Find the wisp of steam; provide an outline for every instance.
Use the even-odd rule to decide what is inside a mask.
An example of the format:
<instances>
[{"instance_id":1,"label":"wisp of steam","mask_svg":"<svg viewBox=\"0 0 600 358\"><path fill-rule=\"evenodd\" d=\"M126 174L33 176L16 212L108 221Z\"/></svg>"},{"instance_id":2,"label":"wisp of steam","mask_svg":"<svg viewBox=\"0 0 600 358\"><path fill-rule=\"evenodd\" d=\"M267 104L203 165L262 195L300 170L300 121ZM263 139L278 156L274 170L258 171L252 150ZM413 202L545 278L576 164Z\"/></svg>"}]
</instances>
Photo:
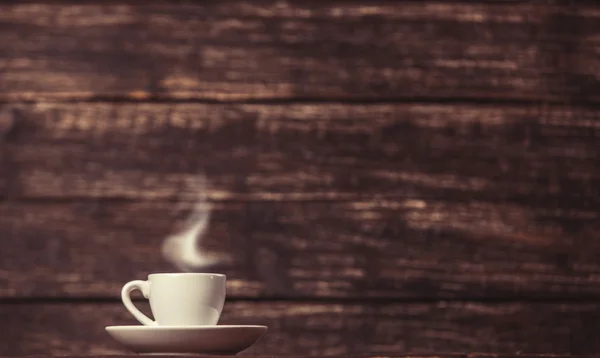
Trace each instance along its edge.
<instances>
[{"instance_id":1,"label":"wisp of steam","mask_svg":"<svg viewBox=\"0 0 600 358\"><path fill-rule=\"evenodd\" d=\"M167 237L163 242L162 251L166 259L181 271L188 272L200 272L205 270L210 267L215 266L221 261L216 255L209 252L203 247L202 242L208 229L211 213L211 205L208 199L208 187L206 179L204 175L200 175L192 180L188 185L190 190L198 196L181 230Z\"/></svg>"}]
</instances>

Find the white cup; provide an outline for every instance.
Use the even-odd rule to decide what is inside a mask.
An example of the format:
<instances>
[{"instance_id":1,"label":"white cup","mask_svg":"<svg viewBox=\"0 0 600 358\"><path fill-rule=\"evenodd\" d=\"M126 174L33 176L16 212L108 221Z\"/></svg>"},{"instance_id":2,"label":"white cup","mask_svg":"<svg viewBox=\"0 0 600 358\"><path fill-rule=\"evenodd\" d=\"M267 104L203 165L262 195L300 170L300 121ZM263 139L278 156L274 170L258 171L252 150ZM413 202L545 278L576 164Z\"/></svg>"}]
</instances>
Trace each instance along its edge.
<instances>
[{"instance_id":1,"label":"white cup","mask_svg":"<svg viewBox=\"0 0 600 358\"><path fill-rule=\"evenodd\" d=\"M130 281L122 287L121 298L126 308L142 325L163 326L183 326L216 325L220 317L225 300L226 292L226 276L222 274L202 273L158 273L149 275L147 281L139 280ZM135 307L130 298L131 291L139 289L145 298L149 299L151 310L155 320L150 319Z\"/></svg>"}]
</instances>

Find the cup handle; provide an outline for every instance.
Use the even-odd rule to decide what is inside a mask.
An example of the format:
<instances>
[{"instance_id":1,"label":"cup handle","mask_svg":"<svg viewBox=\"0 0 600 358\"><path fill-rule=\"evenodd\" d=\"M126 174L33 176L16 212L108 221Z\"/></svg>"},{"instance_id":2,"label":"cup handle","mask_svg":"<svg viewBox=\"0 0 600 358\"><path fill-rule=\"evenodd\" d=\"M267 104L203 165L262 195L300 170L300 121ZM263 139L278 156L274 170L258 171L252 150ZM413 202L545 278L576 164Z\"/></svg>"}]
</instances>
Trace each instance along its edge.
<instances>
[{"instance_id":1,"label":"cup handle","mask_svg":"<svg viewBox=\"0 0 600 358\"><path fill-rule=\"evenodd\" d=\"M123 286L121 293L122 302L130 313L141 323L144 325L152 326L156 326L158 324L145 315L132 303L130 295L132 291L136 290L140 290L145 298L148 298L149 294L149 281L135 280L127 283Z\"/></svg>"}]
</instances>

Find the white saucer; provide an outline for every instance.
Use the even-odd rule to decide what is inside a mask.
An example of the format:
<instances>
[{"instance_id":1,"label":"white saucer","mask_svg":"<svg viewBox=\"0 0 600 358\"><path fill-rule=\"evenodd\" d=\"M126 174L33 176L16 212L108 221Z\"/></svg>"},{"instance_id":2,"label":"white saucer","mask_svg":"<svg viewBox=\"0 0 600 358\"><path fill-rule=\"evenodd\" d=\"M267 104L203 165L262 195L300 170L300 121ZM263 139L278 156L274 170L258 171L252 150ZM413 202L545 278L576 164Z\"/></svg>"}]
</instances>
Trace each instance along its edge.
<instances>
[{"instance_id":1,"label":"white saucer","mask_svg":"<svg viewBox=\"0 0 600 358\"><path fill-rule=\"evenodd\" d=\"M261 338L267 331L267 326L231 325L224 325L220 326L185 326L181 327L159 326L109 326L104 329L117 341L126 347L137 353L150 354L226 354L231 355L236 354L248 348Z\"/></svg>"}]
</instances>

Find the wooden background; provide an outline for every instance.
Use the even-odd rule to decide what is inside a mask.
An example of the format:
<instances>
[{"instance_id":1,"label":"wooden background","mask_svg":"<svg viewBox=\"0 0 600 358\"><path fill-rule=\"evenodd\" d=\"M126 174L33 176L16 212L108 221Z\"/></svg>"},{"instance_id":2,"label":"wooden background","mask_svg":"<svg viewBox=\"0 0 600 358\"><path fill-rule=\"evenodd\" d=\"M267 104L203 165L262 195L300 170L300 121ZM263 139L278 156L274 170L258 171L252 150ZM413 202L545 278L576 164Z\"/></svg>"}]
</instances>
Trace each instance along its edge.
<instances>
[{"instance_id":1,"label":"wooden background","mask_svg":"<svg viewBox=\"0 0 600 358\"><path fill-rule=\"evenodd\" d=\"M183 220L195 194L184 189L200 171L209 177L214 212L206 243L225 263L218 269L228 275L228 299L221 323L268 324L270 333L245 354L316 355L468 351L594 354L600 347L600 3L577 1L255 1L229 0L214 2L81 2L55 1L0 4L0 355L51 354L102 354L127 353L104 332L104 325L136 323L121 305L118 296L122 283L157 271L174 270L159 252L163 239Z\"/></svg>"}]
</instances>

